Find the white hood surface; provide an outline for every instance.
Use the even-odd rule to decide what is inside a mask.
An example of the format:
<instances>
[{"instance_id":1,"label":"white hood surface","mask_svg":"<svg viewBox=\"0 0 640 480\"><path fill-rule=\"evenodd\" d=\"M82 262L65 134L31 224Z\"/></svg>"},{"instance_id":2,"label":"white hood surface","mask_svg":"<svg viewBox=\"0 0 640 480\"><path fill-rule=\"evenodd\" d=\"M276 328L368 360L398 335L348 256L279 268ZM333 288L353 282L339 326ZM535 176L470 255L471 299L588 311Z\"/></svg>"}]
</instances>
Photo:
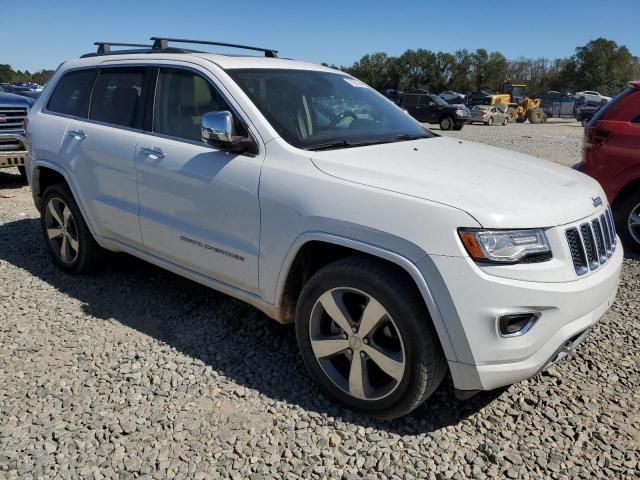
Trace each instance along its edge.
<instances>
[{"instance_id":1,"label":"white hood surface","mask_svg":"<svg viewBox=\"0 0 640 480\"><path fill-rule=\"evenodd\" d=\"M589 177L567 167L512 151L446 137L425 139L326 151L313 152L312 159L317 168L329 175L349 181L437 202L464 210L472 216L485 228L511 228L552 227L575 221L595 213L592 197L600 196L604 202L606 198L599 184Z\"/></svg>"}]
</instances>

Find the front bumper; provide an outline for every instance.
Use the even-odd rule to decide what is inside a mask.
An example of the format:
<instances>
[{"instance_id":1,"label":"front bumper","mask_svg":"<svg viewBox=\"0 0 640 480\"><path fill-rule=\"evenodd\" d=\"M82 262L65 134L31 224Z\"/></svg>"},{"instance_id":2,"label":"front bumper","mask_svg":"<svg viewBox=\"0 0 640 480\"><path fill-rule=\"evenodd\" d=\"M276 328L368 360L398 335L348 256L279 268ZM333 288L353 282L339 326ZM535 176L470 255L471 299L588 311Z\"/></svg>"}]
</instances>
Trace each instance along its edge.
<instances>
[{"instance_id":1,"label":"front bumper","mask_svg":"<svg viewBox=\"0 0 640 480\"><path fill-rule=\"evenodd\" d=\"M447 293L437 293L436 300L441 311L446 314L444 319L447 331L455 352L455 358L447 358L456 390L488 390L514 383L532 376L551 362L567 355L557 355L573 350L585 336L581 336L595 325L611 306L615 298L622 266L623 250L620 245L607 263L588 276L567 282L532 282L498 277L485 273L466 257L432 257L446 287ZM529 331L521 336L506 338L499 335L496 318L507 313L540 311L540 317Z\"/></svg>"},{"instance_id":2,"label":"front bumper","mask_svg":"<svg viewBox=\"0 0 640 480\"><path fill-rule=\"evenodd\" d=\"M0 168L23 166L26 158L27 152L25 148L25 138L23 134L9 133L11 134L4 133L0 133L0 141L15 141L15 145L19 145L18 149L6 150L0 150Z\"/></svg>"}]
</instances>

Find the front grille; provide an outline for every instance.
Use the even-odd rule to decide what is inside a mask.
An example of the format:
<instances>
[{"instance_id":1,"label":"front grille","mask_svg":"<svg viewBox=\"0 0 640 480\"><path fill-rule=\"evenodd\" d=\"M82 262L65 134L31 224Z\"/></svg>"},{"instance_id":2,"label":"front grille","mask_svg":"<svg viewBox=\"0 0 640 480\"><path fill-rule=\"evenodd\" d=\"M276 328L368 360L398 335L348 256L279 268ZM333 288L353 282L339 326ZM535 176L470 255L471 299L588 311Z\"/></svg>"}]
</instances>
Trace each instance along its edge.
<instances>
[{"instance_id":1,"label":"front grille","mask_svg":"<svg viewBox=\"0 0 640 480\"><path fill-rule=\"evenodd\" d=\"M0 133L6 133L10 131L21 131L24 119L27 115L27 111L26 108L10 107L0 107Z\"/></svg>"},{"instance_id":2,"label":"front grille","mask_svg":"<svg viewBox=\"0 0 640 480\"><path fill-rule=\"evenodd\" d=\"M590 271L596 270L608 260L614 252L616 245L616 236L612 213L609 207L605 213L589 222L583 223L577 227L573 227L566 230L566 236L575 270L578 275L583 275Z\"/></svg>"}]
</instances>

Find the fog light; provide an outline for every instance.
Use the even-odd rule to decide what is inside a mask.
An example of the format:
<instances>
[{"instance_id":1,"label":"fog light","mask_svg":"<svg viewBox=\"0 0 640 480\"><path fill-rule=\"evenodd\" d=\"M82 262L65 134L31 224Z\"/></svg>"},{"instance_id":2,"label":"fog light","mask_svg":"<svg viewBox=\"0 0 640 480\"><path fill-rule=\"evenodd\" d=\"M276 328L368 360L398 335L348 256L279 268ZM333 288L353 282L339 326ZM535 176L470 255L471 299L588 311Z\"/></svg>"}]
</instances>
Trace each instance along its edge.
<instances>
[{"instance_id":1,"label":"fog light","mask_svg":"<svg viewBox=\"0 0 640 480\"><path fill-rule=\"evenodd\" d=\"M518 336L523 335L529 331L541 314L538 312L530 312L528 313L520 313L504 315L498 318L498 325L500 336L507 337Z\"/></svg>"}]
</instances>

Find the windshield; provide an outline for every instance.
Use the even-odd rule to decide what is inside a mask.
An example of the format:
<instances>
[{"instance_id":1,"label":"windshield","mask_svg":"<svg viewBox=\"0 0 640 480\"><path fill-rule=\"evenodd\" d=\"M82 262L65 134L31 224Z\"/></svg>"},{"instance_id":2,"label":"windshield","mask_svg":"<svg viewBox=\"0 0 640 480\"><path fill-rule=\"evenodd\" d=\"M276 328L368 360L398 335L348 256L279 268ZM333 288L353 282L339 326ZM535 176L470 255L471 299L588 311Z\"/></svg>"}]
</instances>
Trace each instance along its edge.
<instances>
[{"instance_id":1,"label":"windshield","mask_svg":"<svg viewBox=\"0 0 640 480\"><path fill-rule=\"evenodd\" d=\"M448 103L440 97L436 95L431 95L430 97L437 105L441 106L445 106L447 107L451 105Z\"/></svg>"},{"instance_id":2,"label":"windshield","mask_svg":"<svg viewBox=\"0 0 640 480\"><path fill-rule=\"evenodd\" d=\"M282 138L295 147L305 149L337 148L431 137L435 136L391 102L361 82L351 77L335 73L315 71L272 69L228 69L229 74L250 98Z\"/></svg>"}]
</instances>

